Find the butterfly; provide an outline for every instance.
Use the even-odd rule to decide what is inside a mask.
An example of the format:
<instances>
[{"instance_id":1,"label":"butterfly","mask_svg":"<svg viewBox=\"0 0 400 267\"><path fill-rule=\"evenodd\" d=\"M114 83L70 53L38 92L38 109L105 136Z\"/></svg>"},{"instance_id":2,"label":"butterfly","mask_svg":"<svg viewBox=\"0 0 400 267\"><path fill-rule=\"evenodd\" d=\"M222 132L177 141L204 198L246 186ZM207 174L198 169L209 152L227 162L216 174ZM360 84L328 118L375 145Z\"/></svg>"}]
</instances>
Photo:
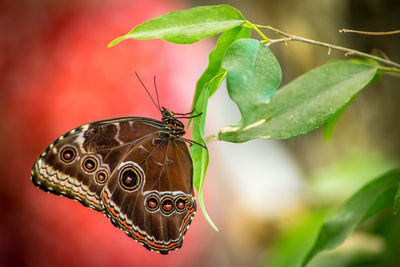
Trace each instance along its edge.
<instances>
[{"instance_id":1,"label":"butterfly","mask_svg":"<svg viewBox=\"0 0 400 267\"><path fill-rule=\"evenodd\" d=\"M193 166L187 143L193 143L204 146L183 137L185 130L180 118L192 118L200 115L188 116L194 112L183 114L175 113L166 108L160 106L154 77L154 82L158 105L154 100L136 72L139 80L162 115L161 121L142 117L128 117L97 121L80 126L59 137L44 150L37 159L32 168L31 177L33 184L44 191L74 199L86 206L102 213L117 227L148 249L165 254L182 246L184 236L196 212L196 204L193 188Z\"/></svg>"}]
</instances>

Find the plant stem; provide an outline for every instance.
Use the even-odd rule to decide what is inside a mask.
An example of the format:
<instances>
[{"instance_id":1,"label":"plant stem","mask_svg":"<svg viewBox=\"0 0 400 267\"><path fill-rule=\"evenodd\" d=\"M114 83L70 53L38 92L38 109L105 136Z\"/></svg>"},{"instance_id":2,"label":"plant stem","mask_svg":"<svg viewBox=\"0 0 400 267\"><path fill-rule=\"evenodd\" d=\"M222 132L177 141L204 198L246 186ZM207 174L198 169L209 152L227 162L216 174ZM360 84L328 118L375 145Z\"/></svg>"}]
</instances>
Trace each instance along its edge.
<instances>
[{"instance_id":1,"label":"plant stem","mask_svg":"<svg viewBox=\"0 0 400 267\"><path fill-rule=\"evenodd\" d=\"M372 59L376 61L380 62L384 64L398 69L400 68L400 64L392 61L388 60L359 51L352 49L326 43L305 38L287 33L273 27L272 26L254 25L257 28L263 28L271 30L281 35L285 36L285 38L278 39L274 39L267 41L265 38L266 45L268 46L272 44L282 42L297 41L311 44L326 47L330 49L333 49L345 52L345 56L349 55L353 55Z\"/></svg>"},{"instance_id":2,"label":"plant stem","mask_svg":"<svg viewBox=\"0 0 400 267\"><path fill-rule=\"evenodd\" d=\"M388 35L399 34L400 32L400 30L389 31L383 32L375 32L363 31L347 29L342 29L338 31L341 33L354 33L368 35Z\"/></svg>"},{"instance_id":3,"label":"plant stem","mask_svg":"<svg viewBox=\"0 0 400 267\"><path fill-rule=\"evenodd\" d=\"M250 28L255 30L266 42L270 41L270 39L262 33L258 27L258 25L256 25L248 21L245 21L244 25Z\"/></svg>"},{"instance_id":4,"label":"plant stem","mask_svg":"<svg viewBox=\"0 0 400 267\"><path fill-rule=\"evenodd\" d=\"M216 134L213 134L209 136L208 135L205 139L205 143L207 144L211 142L219 140L218 135L218 133L214 133Z\"/></svg>"},{"instance_id":5,"label":"plant stem","mask_svg":"<svg viewBox=\"0 0 400 267\"><path fill-rule=\"evenodd\" d=\"M389 73L387 74L394 73L395 76L400 76L400 69L394 68L385 67L381 66L376 67L380 70L387 72Z\"/></svg>"}]
</instances>

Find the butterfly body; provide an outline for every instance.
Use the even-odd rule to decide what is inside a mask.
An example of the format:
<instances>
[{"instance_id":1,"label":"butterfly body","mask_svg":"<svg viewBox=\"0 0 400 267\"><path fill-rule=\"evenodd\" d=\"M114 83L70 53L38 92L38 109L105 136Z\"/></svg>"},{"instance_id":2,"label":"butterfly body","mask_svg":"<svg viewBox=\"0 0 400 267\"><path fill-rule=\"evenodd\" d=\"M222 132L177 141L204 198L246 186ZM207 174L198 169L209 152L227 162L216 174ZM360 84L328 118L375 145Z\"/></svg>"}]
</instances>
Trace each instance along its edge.
<instances>
[{"instance_id":1,"label":"butterfly body","mask_svg":"<svg viewBox=\"0 0 400 267\"><path fill-rule=\"evenodd\" d=\"M192 180L193 172L192 160L184 138L184 126L171 111L162 108L162 121L139 117L130 117L99 121L81 126L70 131L58 138L43 151L34 164L32 171L32 182L42 190L74 199L86 206L105 214L113 224L147 248L165 254L182 246L184 236L192 220L196 210Z\"/></svg>"}]
</instances>

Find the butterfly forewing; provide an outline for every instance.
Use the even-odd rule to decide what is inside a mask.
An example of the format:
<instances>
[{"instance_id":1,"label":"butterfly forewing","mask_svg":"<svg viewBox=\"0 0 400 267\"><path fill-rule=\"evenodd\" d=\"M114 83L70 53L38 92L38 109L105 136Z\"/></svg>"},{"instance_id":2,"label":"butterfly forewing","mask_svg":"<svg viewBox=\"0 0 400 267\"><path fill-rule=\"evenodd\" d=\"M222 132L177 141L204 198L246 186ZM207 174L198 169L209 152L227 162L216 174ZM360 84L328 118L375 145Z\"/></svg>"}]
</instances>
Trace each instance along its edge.
<instances>
[{"instance_id":1,"label":"butterfly forewing","mask_svg":"<svg viewBox=\"0 0 400 267\"><path fill-rule=\"evenodd\" d=\"M92 152L83 148L84 137L83 136L89 127L88 125L84 125L69 132L57 139L44 150L35 163L32 170L32 180L34 184L43 190L59 195L62 195L77 200L84 205L99 211L103 211L103 207L101 204L100 195L103 185L96 182L93 178L95 174L90 169L89 172L82 170L83 159L93 155L93 161L85 162L90 168L89 163L93 163L97 159ZM100 161L97 167L102 166Z\"/></svg>"}]
</instances>

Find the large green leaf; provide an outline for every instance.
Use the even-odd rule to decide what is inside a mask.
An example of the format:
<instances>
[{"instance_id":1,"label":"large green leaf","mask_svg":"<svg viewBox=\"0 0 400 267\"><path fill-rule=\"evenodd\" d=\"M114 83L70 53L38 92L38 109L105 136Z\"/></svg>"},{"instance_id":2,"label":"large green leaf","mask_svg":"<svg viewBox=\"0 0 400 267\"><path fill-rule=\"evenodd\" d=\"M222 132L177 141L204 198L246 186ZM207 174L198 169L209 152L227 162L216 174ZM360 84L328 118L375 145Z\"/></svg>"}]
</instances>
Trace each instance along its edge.
<instances>
[{"instance_id":1,"label":"large green leaf","mask_svg":"<svg viewBox=\"0 0 400 267\"><path fill-rule=\"evenodd\" d=\"M250 29L246 27L238 26L221 34L218 39L215 49L209 54L209 61L208 66L198 81L196 86L196 90L193 102L193 109L196 105L199 97L205 85L211 81L214 77L226 71L221 67L223 58L227 50L232 43L241 38L248 38L250 35ZM217 88L213 88L215 89L209 91L209 97L213 94Z\"/></svg>"},{"instance_id":2,"label":"large green leaf","mask_svg":"<svg viewBox=\"0 0 400 267\"><path fill-rule=\"evenodd\" d=\"M193 180L194 186L198 192L202 189L202 187L209 160L208 148L207 150L201 146L194 143L190 148L193 161L194 165L194 171ZM192 136L192 140L202 145L205 145L204 137L206 116L208 100L208 86L206 86L202 93L196 106L194 110L193 114L201 114L201 115L193 119Z\"/></svg>"},{"instance_id":3,"label":"large green leaf","mask_svg":"<svg viewBox=\"0 0 400 267\"><path fill-rule=\"evenodd\" d=\"M252 117L257 117L261 119L246 127L226 127L219 132L218 137L222 140L232 142L243 142L254 139L284 139L298 136L309 132L321 126L330 118L346 105L358 92L367 85L374 76L377 69L373 66L347 61L340 61L326 64L306 73L280 89L272 98L270 103L259 108L256 107L251 111L255 113Z\"/></svg>"},{"instance_id":4,"label":"large green leaf","mask_svg":"<svg viewBox=\"0 0 400 267\"><path fill-rule=\"evenodd\" d=\"M276 240L266 256L266 261L268 262L268 266L287 267L299 267L304 256L312 246L317 235L319 228L328 212L324 210L314 209L312 210L304 210L300 213L295 213L288 217L286 222L284 223L276 237Z\"/></svg>"},{"instance_id":5,"label":"large green leaf","mask_svg":"<svg viewBox=\"0 0 400 267\"><path fill-rule=\"evenodd\" d=\"M117 38L108 45L110 47L126 39L162 39L169 42L180 44L191 44L224 31L228 30L242 24L245 20L241 13L234 8L227 5L217 5L213 6L202 6L184 10L171 12L160 16L154 19L148 21L136 27L127 34Z\"/></svg>"},{"instance_id":6,"label":"large green leaf","mask_svg":"<svg viewBox=\"0 0 400 267\"><path fill-rule=\"evenodd\" d=\"M262 118L258 115L265 116L255 111L267 105L275 91L278 87L282 78L281 70L278 62L272 52L266 46L255 39L246 38L235 41L228 49L223 60L222 67L227 70L227 84L228 92L233 101L238 105L242 116L241 127L245 127L252 123Z\"/></svg>"},{"instance_id":7,"label":"large green leaf","mask_svg":"<svg viewBox=\"0 0 400 267\"><path fill-rule=\"evenodd\" d=\"M323 224L314 245L308 253L303 262L302 266L305 266L315 255L324 250L334 248L341 244L350 233L362 222L378 212L393 204L393 201L398 184L400 180L400 170L395 170L381 176L370 182L357 192L339 208L339 210L327 221Z\"/></svg>"}]
</instances>

